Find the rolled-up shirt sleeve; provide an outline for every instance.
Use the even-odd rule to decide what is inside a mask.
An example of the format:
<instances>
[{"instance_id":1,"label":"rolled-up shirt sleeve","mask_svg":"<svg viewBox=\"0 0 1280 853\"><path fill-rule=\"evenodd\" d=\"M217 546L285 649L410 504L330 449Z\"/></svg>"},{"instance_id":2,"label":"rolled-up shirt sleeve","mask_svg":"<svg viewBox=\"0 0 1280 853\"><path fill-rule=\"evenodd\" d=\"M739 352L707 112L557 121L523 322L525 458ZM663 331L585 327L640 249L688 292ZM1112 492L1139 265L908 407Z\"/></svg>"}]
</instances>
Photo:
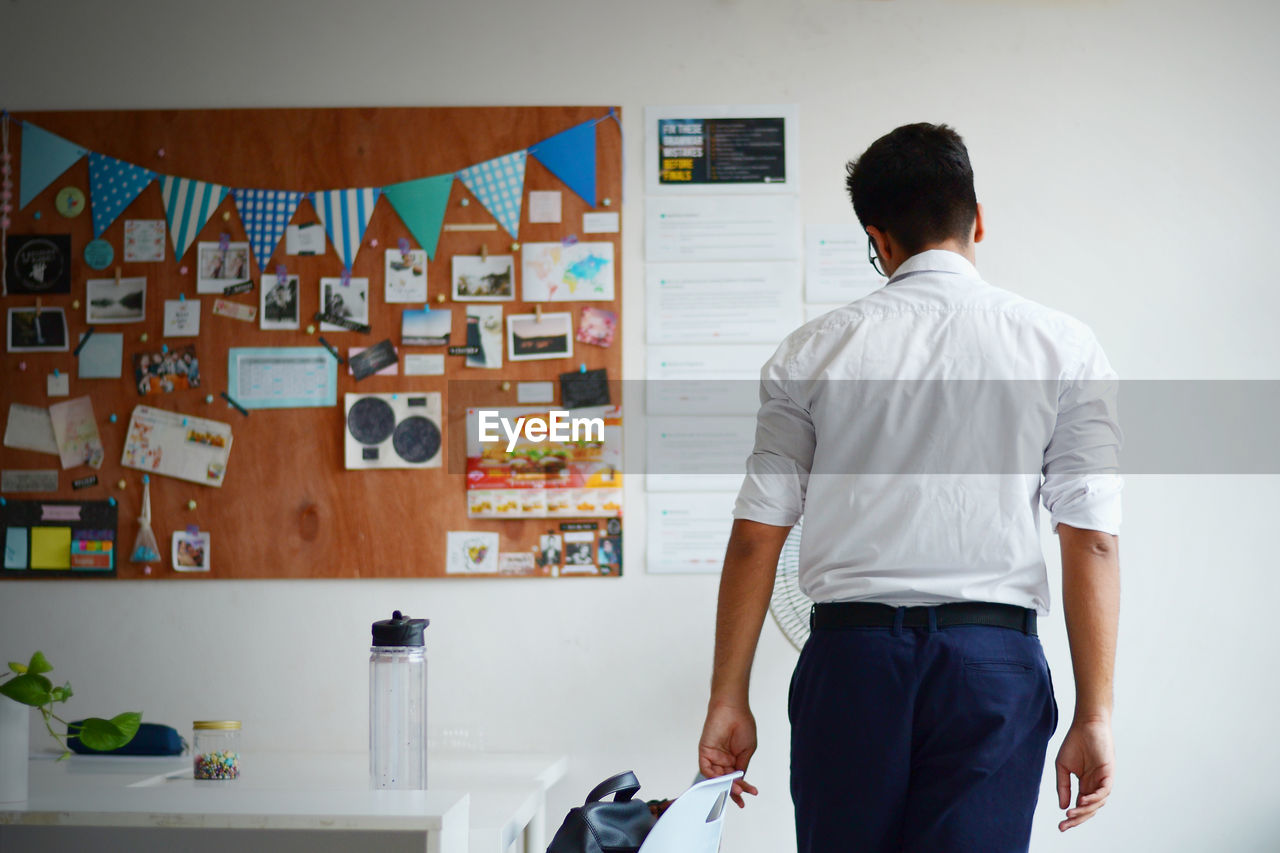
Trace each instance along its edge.
<instances>
[{"instance_id":1,"label":"rolled-up shirt sleeve","mask_svg":"<svg viewBox=\"0 0 1280 853\"><path fill-rule=\"evenodd\" d=\"M776 356L763 368L760 389L761 406L758 412L754 448L746 462L746 475L737 497L733 513L734 517L777 526L790 526L796 523L803 512L805 495L814 453L815 433L810 413L793 398L794 383L784 378Z\"/></svg>"},{"instance_id":2,"label":"rolled-up shirt sleeve","mask_svg":"<svg viewBox=\"0 0 1280 853\"><path fill-rule=\"evenodd\" d=\"M1061 383L1057 417L1052 437L1045 451L1041 500L1050 517L1051 527L1056 534L1060 522L1078 528L1118 534L1121 521L1121 495L1123 481L1119 474L1119 455L1122 439L1117 410L1119 380L1095 338L1089 333L1082 345L1082 354L1077 366Z\"/></svg>"}]
</instances>

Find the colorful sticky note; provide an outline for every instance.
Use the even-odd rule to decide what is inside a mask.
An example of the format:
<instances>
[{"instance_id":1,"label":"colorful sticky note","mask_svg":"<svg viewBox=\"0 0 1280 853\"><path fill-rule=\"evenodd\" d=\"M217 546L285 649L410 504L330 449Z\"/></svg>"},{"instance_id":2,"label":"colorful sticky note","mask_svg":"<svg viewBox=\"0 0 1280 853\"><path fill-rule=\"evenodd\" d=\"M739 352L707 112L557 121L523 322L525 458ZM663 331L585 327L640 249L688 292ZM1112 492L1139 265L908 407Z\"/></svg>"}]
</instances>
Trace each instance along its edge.
<instances>
[{"instance_id":1,"label":"colorful sticky note","mask_svg":"<svg viewBox=\"0 0 1280 853\"><path fill-rule=\"evenodd\" d=\"M30 564L32 569L48 569L61 570L70 569L71 527L40 527L31 527L31 559Z\"/></svg>"},{"instance_id":2,"label":"colorful sticky note","mask_svg":"<svg viewBox=\"0 0 1280 853\"><path fill-rule=\"evenodd\" d=\"M28 539L28 530L24 527L9 527L6 531L4 559L4 569L16 570L28 569L27 553Z\"/></svg>"}]
</instances>

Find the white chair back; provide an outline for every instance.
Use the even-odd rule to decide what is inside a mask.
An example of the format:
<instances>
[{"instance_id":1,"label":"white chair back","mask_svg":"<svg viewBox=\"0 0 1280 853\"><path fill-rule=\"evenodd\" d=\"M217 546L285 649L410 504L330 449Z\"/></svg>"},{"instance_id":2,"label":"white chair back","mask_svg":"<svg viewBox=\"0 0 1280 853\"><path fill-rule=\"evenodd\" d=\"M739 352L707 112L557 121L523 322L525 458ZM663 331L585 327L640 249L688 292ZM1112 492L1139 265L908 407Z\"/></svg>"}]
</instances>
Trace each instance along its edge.
<instances>
[{"instance_id":1,"label":"white chair back","mask_svg":"<svg viewBox=\"0 0 1280 853\"><path fill-rule=\"evenodd\" d=\"M729 795L733 781L744 775L740 771L731 774L698 782L677 798L657 821L639 849L639 853L718 853L726 807L732 804Z\"/></svg>"}]
</instances>

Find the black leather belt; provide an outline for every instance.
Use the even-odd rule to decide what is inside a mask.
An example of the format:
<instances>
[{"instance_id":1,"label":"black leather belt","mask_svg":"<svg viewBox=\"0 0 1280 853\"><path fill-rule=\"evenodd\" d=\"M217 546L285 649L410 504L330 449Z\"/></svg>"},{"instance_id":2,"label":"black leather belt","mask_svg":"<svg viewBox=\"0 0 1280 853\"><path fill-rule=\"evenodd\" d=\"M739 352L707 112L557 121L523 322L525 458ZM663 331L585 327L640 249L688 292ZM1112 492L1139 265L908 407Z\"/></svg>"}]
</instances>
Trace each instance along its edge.
<instances>
[{"instance_id":1,"label":"black leather belt","mask_svg":"<svg viewBox=\"0 0 1280 853\"><path fill-rule=\"evenodd\" d=\"M812 630L869 627L887 627L930 628L930 610L934 612L933 627L940 628L964 625L977 625L1007 628L1037 637L1036 610L1011 605L980 602L961 602L941 604L933 607L919 606L900 608L874 602L829 602L815 604L811 611L810 625ZM897 621L901 609L901 622Z\"/></svg>"}]
</instances>

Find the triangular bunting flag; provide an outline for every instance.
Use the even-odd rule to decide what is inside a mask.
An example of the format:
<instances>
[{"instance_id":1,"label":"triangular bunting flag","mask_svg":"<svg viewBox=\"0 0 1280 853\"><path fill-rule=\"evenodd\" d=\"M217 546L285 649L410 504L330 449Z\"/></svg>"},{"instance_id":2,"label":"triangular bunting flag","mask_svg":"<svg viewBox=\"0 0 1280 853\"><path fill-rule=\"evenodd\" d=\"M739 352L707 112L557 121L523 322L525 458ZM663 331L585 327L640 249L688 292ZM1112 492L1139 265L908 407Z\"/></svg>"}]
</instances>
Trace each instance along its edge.
<instances>
[{"instance_id":1,"label":"triangular bunting flag","mask_svg":"<svg viewBox=\"0 0 1280 853\"><path fill-rule=\"evenodd\" d=\"M94 238L98 238L115 220L119 215L155 177L155 172L96 152L89 151L89 162L90 188Z\"/></svg>"},{"instance_id":2,"label":"triangular bunting flag","mask_svg":"<svg viewBox=\"0 0 1280 853\"><path fill-rule=\"evenodd\" d=\"M23 208L51 183L61 175L72 165L88 153L86 149L27 122L22 122L20 194L19 210Z\"/></svg>"},{"instance_id":3,"label":"triangular bunting flag","mask_svg":"<svg viewBox=\"0 0 1280 853\"><path fill-rule=\"evenodd\" d=\"M240 217L250 241L259 270L264 270L304 195L302 192L292 191L252 189L236 189L232 191Z\"/></svg>"},{"instance_id":4,"label":"triangular bunting flag","mask_svg":"<svg viewBox=\"0 0 1280 853\"><path fill-rule=\"evenodd\" d=\"M459 178L513 238L518 238L527 152L522 150L475 165L458 173Z\"/></svg>"},{"instance_id":5,"label":"triangular bunting flag","mask_svg":"<svg viewBox=\"0 0 1280 853\"><path fill-rule=\"evenodd\" d=\"M352 268L380 191L378 188L363 188L315 192L311 194L313 206L322 221L338 255L347 270Z\"/></svg>"},{"instance_id":6,"label":"triangular bunting flag","mask_svg":"<svg viewBox=\"0 0 1280 853\"><path fill-rule=\"evenodd\" d=\"M592 207L596 206L596 121L589 121L555 135L529 148L529 153Z\"/></svg>"},{"instance_id":7,"label":"triangular bunting flag","mask_svg":"<svg viewBox=\"0 0 1280 853\"><path fill-rule=\"evenodd\" d=\"M228 193L228 189L223 186L196 180L165 175L161 179L161 190L176 260L181 260L200 231Z\"/></svg>"},{"instance_id":8,"label":"triangular bunting flag","mask_svg":"<svg viewBox=\"0 0 1280 853\"><path fill-rule=\"evenodd\" d=\"M428 254L429 259L434 259L440 233L443 223L454 176L450 174L403 182L385 187L382 191L405 225Z\"/></svg>"}]
</instances>

